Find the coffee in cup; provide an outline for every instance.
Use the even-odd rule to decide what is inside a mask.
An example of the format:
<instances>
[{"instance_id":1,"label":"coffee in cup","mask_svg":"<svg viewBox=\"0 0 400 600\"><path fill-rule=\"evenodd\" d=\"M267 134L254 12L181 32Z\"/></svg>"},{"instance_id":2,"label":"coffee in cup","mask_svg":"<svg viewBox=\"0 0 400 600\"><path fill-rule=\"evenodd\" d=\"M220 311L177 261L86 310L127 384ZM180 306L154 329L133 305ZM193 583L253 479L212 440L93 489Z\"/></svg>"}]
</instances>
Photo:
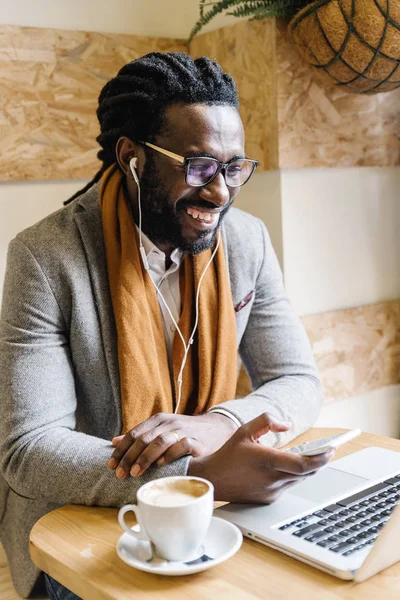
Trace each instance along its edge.
<instances>
[{"instance_id":1,"label":"coffee in cup","mask_svg":"<svg viewBox=\"0 0 400 600\"><path fill-rule=\"evenodd\" d=\"M209 489L209 485L201 481L189 477L177 478L172 477L160 480L156 480L152 485L143 490L142 496L142 500L149 504L156 506L168 507L175 506L177 507L192 503L193 501L207 493Z\"/></svg>"},{"instance_id":2,"label":"coffee in cup","mask_svg":"<svg viewBox=\"0 0 400 600\"><path fill-rule=\"evenodd\" d=\"M201 546L205 538L210 524L213 511L213 485L205 479L187 476L176 476L163 478L149 482L140 488L137 493L137 505L125 505L119 510L118 521L123 530L137 539L152 542L159 557L171 561L189 561L201 555ZM134 512L140 527L140 531L131 529L124 520L124 515L130 511Z\"/></svg>"}]
</instances>

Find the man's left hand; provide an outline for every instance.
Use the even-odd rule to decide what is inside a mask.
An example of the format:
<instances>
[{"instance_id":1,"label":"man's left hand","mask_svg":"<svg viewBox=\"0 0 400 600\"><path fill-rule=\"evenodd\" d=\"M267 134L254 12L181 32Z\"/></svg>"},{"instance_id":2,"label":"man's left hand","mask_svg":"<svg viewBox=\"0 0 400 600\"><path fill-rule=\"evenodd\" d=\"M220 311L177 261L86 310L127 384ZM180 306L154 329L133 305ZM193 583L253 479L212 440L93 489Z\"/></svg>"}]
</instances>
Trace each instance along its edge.
<instances>
[{"instance_id":1,"label":"man's left hand","mask_svg":"<svg viewBox=\"0 0 400 600\"><path fill-rule=\"evenodd\" d=\"M186 455L197 457L209 455L217 451L237 431L237 426L230 418L218 413L209 413L197 416L180 415L165 413L157 413L124 435L113 438L112 442L115 448L108 464L110 468L116 469L117 478L123 479L130 473L134 476L141 476L150 465L157 461L160 464L166 464Z\"/></svg>"}]
</instances>

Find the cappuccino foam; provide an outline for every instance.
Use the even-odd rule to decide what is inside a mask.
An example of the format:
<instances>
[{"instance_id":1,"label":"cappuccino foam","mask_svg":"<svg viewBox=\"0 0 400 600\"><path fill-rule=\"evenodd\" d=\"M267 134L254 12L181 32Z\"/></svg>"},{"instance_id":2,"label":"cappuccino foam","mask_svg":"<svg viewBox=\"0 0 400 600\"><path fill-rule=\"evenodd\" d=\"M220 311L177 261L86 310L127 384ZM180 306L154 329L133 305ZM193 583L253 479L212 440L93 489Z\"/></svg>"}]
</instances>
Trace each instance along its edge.
<instances>
[{"instance_id":1,"label":"cappuccino foam","mask_svg":"<svg viewBox=\"0 0 400 600\"><path fill-rule=\"evenodd\" d=\"M205 483L188 478L187 480L182 479L168 482L164 481L157 483L157 481L143 491L141 498L145 503L157 506L166 507L183 506L192 502L206 493L210 489Z\"/></svg>"}]
</instances>

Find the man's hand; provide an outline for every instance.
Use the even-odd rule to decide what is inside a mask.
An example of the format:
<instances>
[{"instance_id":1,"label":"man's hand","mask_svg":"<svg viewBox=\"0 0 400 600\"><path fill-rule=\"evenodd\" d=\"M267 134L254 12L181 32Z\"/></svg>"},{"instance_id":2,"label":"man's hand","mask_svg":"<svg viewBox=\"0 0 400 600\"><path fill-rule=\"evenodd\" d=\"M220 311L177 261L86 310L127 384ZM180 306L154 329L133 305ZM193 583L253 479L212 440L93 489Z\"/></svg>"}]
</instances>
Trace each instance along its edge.
<instances>
[{"instance_id":1,"label":"man's hand","mask_svg":"<svg viewBox=\"0 0 400 600\"><path fill-rule=\"evenodd\" d=\"M116 437L112 441L115 448L108 464L109 468L116 468L117 477L123 479L130 473L134 476L141 476L150 465L156 461L160 464L166 464L186 455L197 457L206 456L218 450L233 434L237 430L237 426L229 417L216 413L209 413L197 416L178 415L166 413L158 413L140 424L123 436Z\"/></svg>"},{"instance_id":2,"label":"man's hand","mask_svg":"<svg viewBox=\"0 0 400 600\"><path fill-rule=\"evenodd\" d=\"M259 443L259 438L271 430L276 431L276 424L268 414L264 413L238 429L234 435L216 452L209 456L198 458L193 458L190 463L188 475L203 477L214 483L215 493L215 500L219 500L235 502L269 504L276 500L281 493L287 488L307 477L326 464L333 455L333 451L310 457L301 456L266 447Z\"/></svg>"}]
</instances>

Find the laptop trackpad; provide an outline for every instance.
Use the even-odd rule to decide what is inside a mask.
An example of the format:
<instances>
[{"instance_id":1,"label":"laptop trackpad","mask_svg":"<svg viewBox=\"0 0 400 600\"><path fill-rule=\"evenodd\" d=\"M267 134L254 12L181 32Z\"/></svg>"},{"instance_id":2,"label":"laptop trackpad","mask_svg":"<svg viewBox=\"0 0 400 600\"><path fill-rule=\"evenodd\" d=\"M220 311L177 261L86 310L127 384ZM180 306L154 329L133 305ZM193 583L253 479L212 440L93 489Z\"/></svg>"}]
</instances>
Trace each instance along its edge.
<instances>
[{"instance_id":1,"label":"laptop trackpad","mask_svg":"<svg viewBox=\"0 0 400 600\"><path fill-rule=\"evenodd\" d=\"M319 471L316 475L292 487L287 493L292 495L299 496L305 499L318 503L326 501L331 497L345 494L360 486L365 483L368 479L328 467Z\"/></svg>"}]
</instances>

